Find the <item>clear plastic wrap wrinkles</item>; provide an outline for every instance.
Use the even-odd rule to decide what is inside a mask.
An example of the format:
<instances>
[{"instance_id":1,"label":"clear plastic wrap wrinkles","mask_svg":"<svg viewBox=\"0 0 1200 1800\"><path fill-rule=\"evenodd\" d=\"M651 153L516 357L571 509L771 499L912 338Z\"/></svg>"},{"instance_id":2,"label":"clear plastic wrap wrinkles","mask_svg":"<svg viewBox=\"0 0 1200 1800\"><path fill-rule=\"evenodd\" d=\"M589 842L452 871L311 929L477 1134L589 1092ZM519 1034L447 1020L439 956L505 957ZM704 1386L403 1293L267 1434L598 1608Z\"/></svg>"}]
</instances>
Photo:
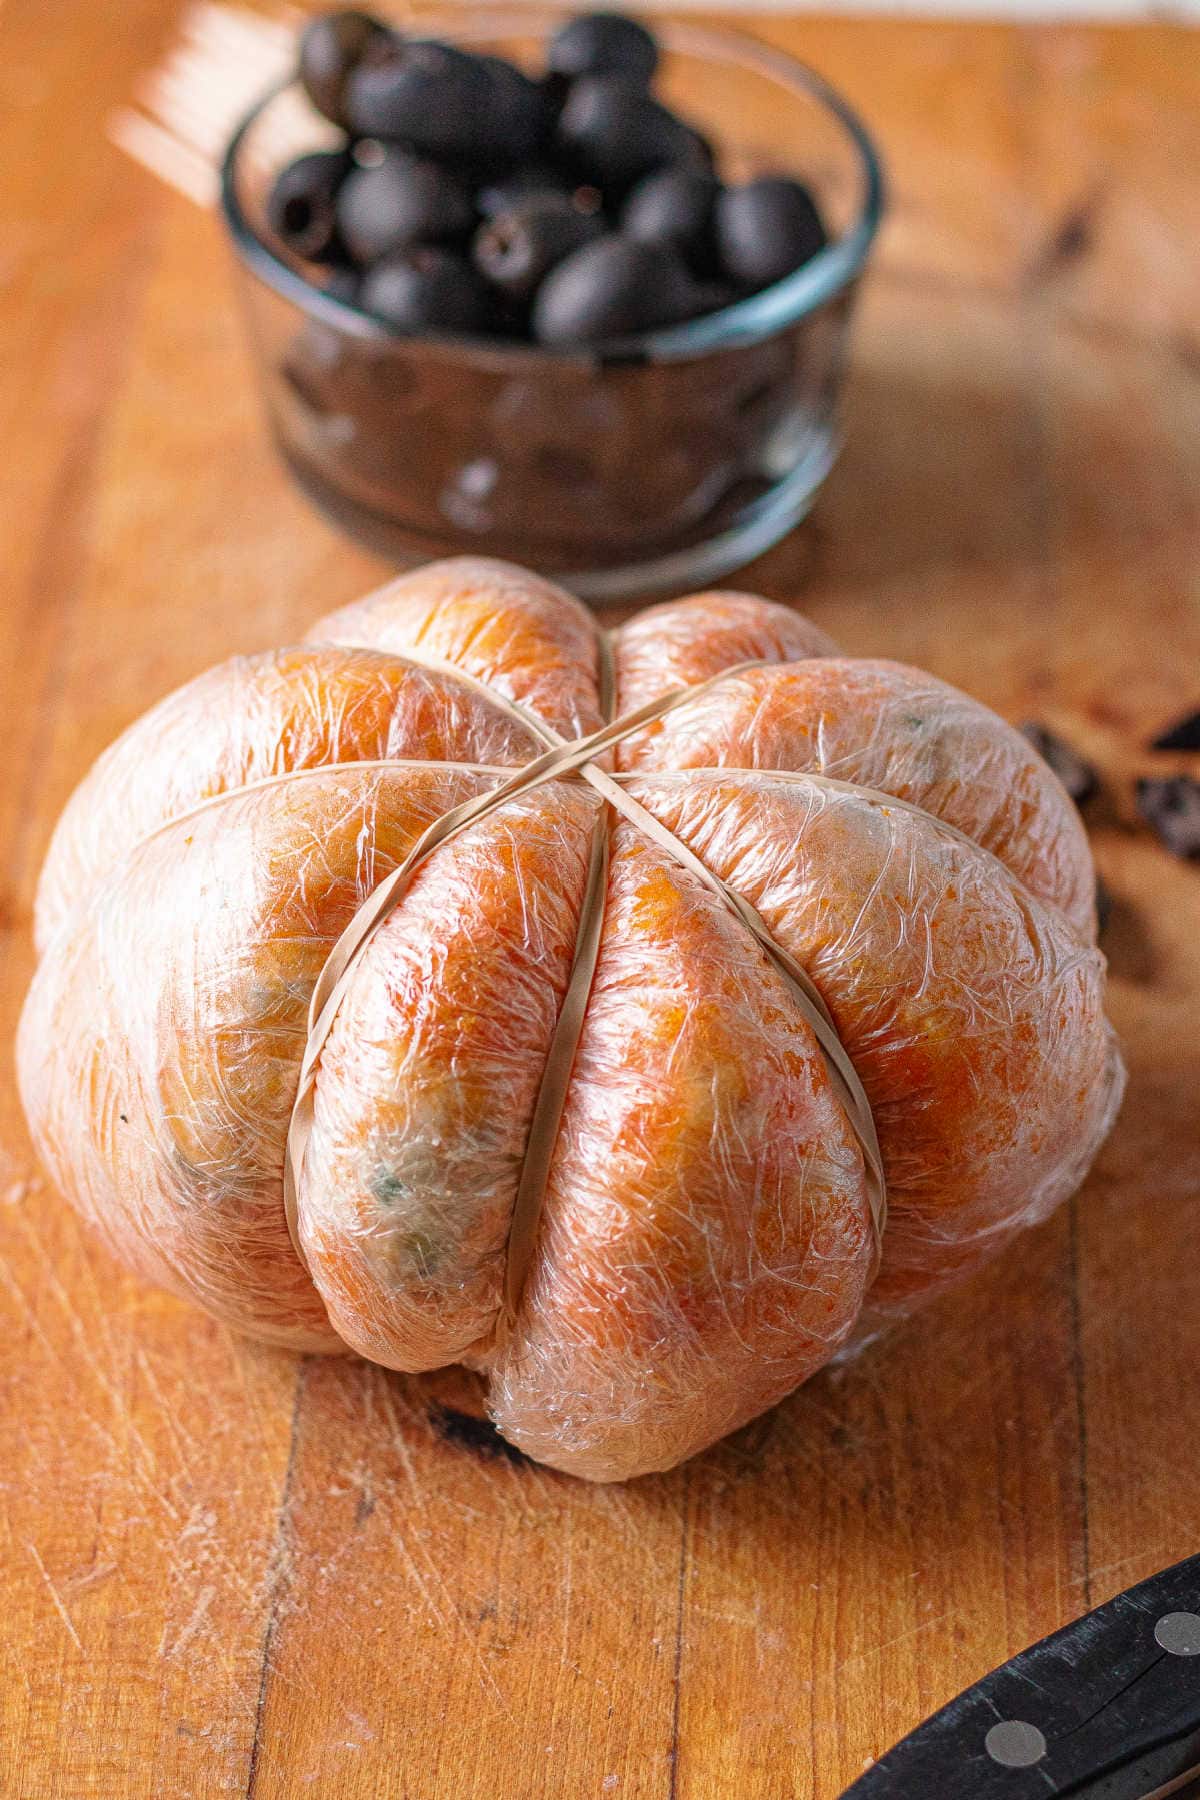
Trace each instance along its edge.
<instances>
[{"instance_id":1,"label":"clear plastic wrap wrinkles","mask_svg":"<svg viewBox=\"0 0 1200 1800\"><path fill-rule=\"evenodd\" d=\"M461 558L421 570L317 623L308 643L224 664L160 703L103 755L67 805L45 862L36 911L40 961L20 1027L19 1070L25 1108L47 1170L114 1252L144 1275L263 1340L310 1350L351 1350L398 1370L463 1361L484 1372L496 1424L533 1457L589 1478L612 1479L671 1466L776 1402L846 1343L959 1279L1077 1187L1116 1115L1124 1074L1104 1009L1104 962L1095 945L1092 860L1075 807L1037 754L999 718L941 681L894 662L849 658L800 615L747 595L703 595L651 609L612 634L617 713L746 661L761 661L627 739L611 757L625 790L745 900L817 987L869 1099L887 1176L888 1220L878 1268L861 1147L792 988L765 952L702 882L624 818L612 823L598 958L517 1317L500 1330L509 1227L541 1076L571 967L600 799L576 777L525 792L432 853L356 963L318 1065L294 1251L282 1202L283 1158L314 983L346 923L434 820L532 759L542 746L505 700L572 738L601 724L595 620L552 584L505 565Z\"/></svg>"}]
</instances>

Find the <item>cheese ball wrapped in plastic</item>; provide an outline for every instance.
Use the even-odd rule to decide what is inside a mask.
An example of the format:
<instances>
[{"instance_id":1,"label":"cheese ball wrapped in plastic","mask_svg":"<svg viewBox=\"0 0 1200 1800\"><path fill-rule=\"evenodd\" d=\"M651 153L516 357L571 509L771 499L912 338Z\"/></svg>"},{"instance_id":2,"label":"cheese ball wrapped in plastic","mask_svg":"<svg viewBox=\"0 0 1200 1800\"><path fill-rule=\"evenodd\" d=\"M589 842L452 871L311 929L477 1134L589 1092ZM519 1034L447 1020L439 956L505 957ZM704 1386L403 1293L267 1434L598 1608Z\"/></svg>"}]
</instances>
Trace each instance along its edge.
<instances>
[{"instance_id":1,"label":"cheese ball wrapped in plastic","mask_svg":"<svg viewBox=\"0 0 1200 1800\"><path fill-rule=\"evenodd\" d=\"M948 685L896 663L849 658L800 615L745 594L705 594L651 609L606 638L582 606L537 576L478 558L422 569L316 624L306 644L223 665L161 702L102 757L65 808L44 868L36 912L40 962L20 1026L21 1093L40 1154L63 1191L126 1263L234 1325L280 1345L354 1352L401 1371L463 1362L482 1371L498 1428L536 1459L596 1480L669 1467L769 1407L879 1320L918 1305L1048 1212L1081 1181L1117 1111L1124 1076L1105 1010L1089 848L1069 798L1019 733Z\"/></svg>"}]
</instances>

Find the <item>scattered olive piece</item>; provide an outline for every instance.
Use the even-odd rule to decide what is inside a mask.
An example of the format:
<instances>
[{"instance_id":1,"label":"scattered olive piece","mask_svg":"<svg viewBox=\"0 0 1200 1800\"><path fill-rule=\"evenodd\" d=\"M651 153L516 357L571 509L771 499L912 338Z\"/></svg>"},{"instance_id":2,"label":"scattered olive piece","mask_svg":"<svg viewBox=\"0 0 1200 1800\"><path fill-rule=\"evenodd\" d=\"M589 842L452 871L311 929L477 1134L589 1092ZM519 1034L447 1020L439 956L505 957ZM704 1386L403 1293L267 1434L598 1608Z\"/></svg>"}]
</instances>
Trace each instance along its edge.
<instances>
[{"instance_id":1,"label":"scattered olive piece","mask_svg":"<svg viewBox=\"0 0 1200 1800\"><path fill-rule=\"evenodd\" d=\"M748 290L756 291L779 281L811 259L827 242L825 227L811 194L804 185L787 177L765 177L722 192L716 202L716 235L722 268L729 278Z\"/></svg>"},{"instance_id":2,"label":"scattered olive piece","mask_svg":"<svg viewBox=\"0 0 1200 1800\"><path fill-rule=\"evenodd\" d=\"M1191 751L1200 750L1200 710L1180 719L1154 739L1151 747L1156 750L1167 751Z\"/></svg>"},{"instance_id":3,"label":"scattered olive piece","mask_svg":"<svg viewBox=\"0 0 1200 1800\"><path fill-rule=\"evenodd\" d=\"M334 123L348 129L349 122L345 110L347 84L354 70L371 51L387 45L393 36L389 28L368 14L358 11L349 10L315 17L301 34L298 57L298 72L301 85L317 110Z\"/></svg>"},{"instance_id":4,"label":"scattered olive piece","mask_svg":"<svg viewBox=\"0 0 1200 1800\"><path fill-rule=\"evenodd\" d=\"M338 196L352 163L343 151L305 154L285 167L276 179L267 200L267 217L272 230L291 251L307 260L316 262L340 260L342 252L337 219Z\"/></svg>"},{"instance_id":5,"label":"scattered olive piece","mask_svg":"<svg viewBox=\"0 0 1200 1800\"><path fill-rule=\"evenodd\" d=\"M1039 722L1027 722L1020 727L1021 733L1053 771L1077 806L1081 808L1097 793L1099 783L1096 770L1069 745Z\"/></svg>"},{"instance_id":6,"label":"scattered olive piece","mask_svg":"<svg viewBox=\"0 0 1200 1800\"><path fill-rule=\"evenodd\" d=\"M547 65L552 74L572 80L585 75L621 75L648 87L655 74L659 58L658 46L652 34L634 19L614 12L597 12L571 19L554 34L548 46Z\"/></svg>"},{"instance_id":7,"label":"scattered olive piece","mask_svg":"<svg viewBox=\"0 0 1200 1800\"><path fill-rule=\"evenodd\" d=\"M469 188L463 180L440 165L390 145L379 164L354 170L346 179L338 196L337 217L341 235L352 254L360 263L371 263L414 244L461 241L471 232L476 216Z\"/></svg>"},{"instance_id":8,"label":"scattered olive piece","mask_svg":"<svg viewBox=\"0 0 1200 1800\"><path fill-rule=\"evenodd\" d=\"M1173 856L1188 859L1200 859L1200 783L1185 774L1171 777L1139 779L1136 785L1136 801L1139 812Z\"/></svg>"}]
</instances>

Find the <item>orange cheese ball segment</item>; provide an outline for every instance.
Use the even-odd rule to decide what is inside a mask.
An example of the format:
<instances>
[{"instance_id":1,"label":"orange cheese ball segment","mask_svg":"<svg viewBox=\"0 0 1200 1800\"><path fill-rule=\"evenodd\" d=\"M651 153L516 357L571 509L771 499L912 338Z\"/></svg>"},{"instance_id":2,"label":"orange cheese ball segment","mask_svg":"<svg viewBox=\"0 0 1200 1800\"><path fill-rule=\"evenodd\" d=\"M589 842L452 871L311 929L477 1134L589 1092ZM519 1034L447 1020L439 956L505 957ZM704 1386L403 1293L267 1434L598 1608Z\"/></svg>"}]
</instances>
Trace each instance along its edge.
<instances>
[{"instance_id":1,"label":"orange cheese ball segment","mask_svg":"<svg viewBox=\"0 0 1200 1800\"><path fill-rule=\"evenodd\" d=\"M871 1300L884 1309L923 1298L979 1264L1017 1230L1041 1220L1074 1190L1111 1125L1122 1091L1122 1066L1104 1012L1104 960L1058 910L1038 902L998 859L922 812L801 776L707 771L636 778L629 790L758 910L776 940L793 954L817 984L870 1100L887 1176L888 1215L883 1264Z\"/></svg>"},{"instance_id":2,"label":"orange cheese ball segment","mask_svg":"<svg viewBox=\"0 0 1200 1800\"><path fill-rule=\"evenodd\" d=\"M602 723L598 703L599 656L595 620L583 605L553 583L510 564L489 558L459 557L433 563L402 576L366 598L320 618L307 634L309 639L324 643L369 647L400 655L411 652L450 664L533 712L568 737L583 735Z\"/></svg>"},{"instance_id":3,"label":"orange cheese ball segment","mask_svg":"<svg viewBox=\"0 0 1200 1800\"><path fill-rule=\"evenodd\" d=\"M612 640L618 714L632 712L669 691L693 685L744 662L787 664L838 653L836 643L811 621L785 607L751 595L730 591L714 591L651 607L617 629ZM666 720L653 722L625 742L618 752L619 766L632 767L653 754L651 747Z\"/></svg>"},{"instance_id":4,"label":"orange cheese ball segment","mask_svg":"<svg viewBox=\"0 0 1200 1800\"><path fill-rule=\"evenodd\" d=\"M440 1367L490 1339L500 1305L509 1227L533 1109L570 970L598 805L586 787L561 783L518 799L444 847L418 872L402 906L391 915L359 960L322 1057L314 1123L299 1198L301 1239L314 1277L340 1336L363 1356L405 1371Z\"/></svg>"},{"instance_id":5,"label":"orange cheese ball segment","mask_svg":"<svg viewBox=\"0 0 1200 1800\"><path fill-rule=\"evenodd\" d=\"M830 1358L854 1324L872 1273L874 1245L862 1154L832 1087L825 1062L784 978L721 903L626 823L617 826L601 952L545 1205L540 1251L515 1330L493 1358L492 1408L502 1431L531 1455L583 1476L606 1479L669 1467L777 1402Z\"/></svg>"},{"instance_id":6,"label":"orange cheese ball segment","mask_svg":"<svg viewBox=\"0 0 1200 1800\"><path fill-rule=\"evenodd\" d=\"M1020 733L976 701L923 672L894 662L839 657L747 670L665 717L651 740L639 737L621 746L618 755L622 768L738 768L810 771L891 794L915 804L967 834L1002 860L1033 894L1058 906L1085 935L1095 932L1095 875L1080 814L1049 767Z\"/></svg>"},{"instance_id":7,"label":"orange cheese ball segment","mask_svg":"<svg viewBox=\"0 0 1200 1800\"><path fill-rule=\"evenodd\" d=\"M162 702L103 756L64 810L37 895L39 964L21 1022L17 1059L23 1103L46 1169L107 1245L143 1275L261 1339L302 1350L351 1351L414 1372L461 1360L484 1372L498 1426L533 1457L594 1480L670 1467L775 1402L846 1344L967 1274L1078 1186L1112 1122L1123 1086L1092 923L1092 864L1078 819L1054 777L1006 724L942 682L901 665L848 658L810 621L756 596L715 593L655 607L603 639L593 615L550 583L504 563L465 557L417 571L318 622L306 643L223 665ZM288 1221L282 1180L314 989L336 943L385 878L404 864L404 884L342 979L315 1056L309 1130ZM631 732L595 768L507 791L547 743L595 731L610 706L625 713L746 662L756 663ZM886 1225L850 1111L787 957L818 994L871 1111L886 1180ZM550 1128L541 1208L510 1237L535 1115ZM407 871L409 853L447 812L499 792L498 803ZM589 869L605 845L594 964L580 957ZM560 1113L545 1106L550 1047L567 1075ZM777 955L756 938L734 902L756 909Z\"/></svg>"},{"instance_id":8,"label":"orange cheese ball segment","mask_svg":"<svg viewBox=\"0 0 1200 1800\"><path fill-rule=\"evenodd\" d=\"M291 1242L280 1199L283 1151L304 1041L308 998L329 951L363 899L404 856L421 830L489 778L438 767L318 769L227 797L145 841L79 912L39 965L20 1028L19 1067L24 1105L44 1160L60 1184L126 1262L217 1316L270 1341L305 1348L342 1348Z\"/></svg>"},{"instance_id":9,"label":"orange cheese ball segment","mask_svg":"<svg viewBox=\"0 0 1200 1800\"><path fill-rule=\"evenodd\" d=\"M38 889L35 930L40 949L94 887L146 836L199 803L251 783L327 763L404 759L510 765L526 761L539 747L529 730L476 687L393 656L321 646L301 646L225 662L172 694L137 721L103 754L68 803L56 827Z\"/></svg>"}]
</instances>

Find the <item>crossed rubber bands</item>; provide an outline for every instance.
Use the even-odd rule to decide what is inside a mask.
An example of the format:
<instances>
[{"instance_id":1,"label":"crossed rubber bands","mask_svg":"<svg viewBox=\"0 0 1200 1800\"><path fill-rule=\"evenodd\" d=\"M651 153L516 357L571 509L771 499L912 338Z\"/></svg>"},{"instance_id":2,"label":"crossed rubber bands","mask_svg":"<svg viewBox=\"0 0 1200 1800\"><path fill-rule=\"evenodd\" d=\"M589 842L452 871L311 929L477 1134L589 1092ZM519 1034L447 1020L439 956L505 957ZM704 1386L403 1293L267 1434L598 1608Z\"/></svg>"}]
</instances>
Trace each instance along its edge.
<instances>
[{"instance_id":1,"label":"crossed rubber bands","mask_svg":"<svg viewBox=\"0 0 1200 1800\"><path fill-rule=\"evenodd\" d=\"M568 740L528 710L460 668L404 650L400 659L471 685L547 747L521 768L504 774L494 788L448 810L425 828L397 868L372 890L331 949L312 993L299 1084L286 1138L283 1178L287 1225L301 1263L309 1267L299 1230L298 1193L313 1123L318 1065L357 960L403 896L414 874L436 849L516 798L554 780L578 777L592 787L603 801L594 830L572 964L535 1103L509 1230L503 1288L502 1325L512 1327L532 1259L551 1165L598 956L602 930L612 814L619 813L692 874L737 917L786 978L815 1037L862 1150L877 1254L886 1222L886 1185L876 1128L867 1095L825 1003L804 969L774 938L756 909L626 791L596 759L644 727L737 675L768 665L761 659L739 663L703 681L671 691L613 720L615 680L609 634L598 630L600 709L607 722L591 734ZM923 811L899 799L855 785L854 792L906 810Z\"/></svg>"}]
</instances>

